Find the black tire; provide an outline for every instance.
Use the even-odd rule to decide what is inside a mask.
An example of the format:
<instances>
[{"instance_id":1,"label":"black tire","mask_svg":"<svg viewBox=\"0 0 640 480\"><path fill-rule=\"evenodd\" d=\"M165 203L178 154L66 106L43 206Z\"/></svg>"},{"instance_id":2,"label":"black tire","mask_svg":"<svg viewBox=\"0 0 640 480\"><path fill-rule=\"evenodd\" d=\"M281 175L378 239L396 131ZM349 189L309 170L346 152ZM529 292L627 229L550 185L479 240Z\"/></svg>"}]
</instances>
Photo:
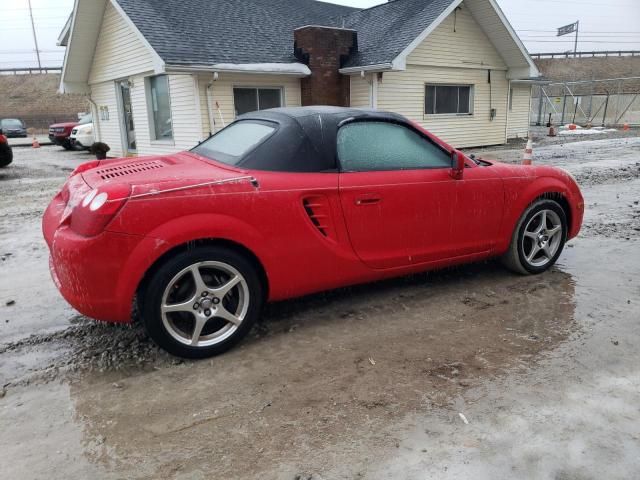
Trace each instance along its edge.
<instances>
[{"instance_id":1,"label":"black tire","mask_svg":"<svg viewBox=\"0 0 640 480\"><path fill-rule=\"evenodd\" d=\"M74 150L74 146L68 141L64 141L61 146L66 150L71 151L69 150Z\"/></svg>"},{"instance_id":2,"label":"black tire","mask_svg":"<svg viewBox=\"0 0 640 480\"><path fill-rule=\"evenodd\" d=\"M169 259L154 272L146 286L142 299L142 319L149 336L162 348L174 355L186 358L206 358L225 352L236 344L248 333L260 314L264 299L264 288L254 265L243 255L232 249L215 246L206 246L193 249L179 253ZM200 297L192 272L186 272L183 277L175 278L195 265L207 289L223 286L231 278L238 274L242 277L238 284L218 298L211 292L208 297ZM195 331L196 318L205 318L202 333L203 342L216 342L208 345L187 345L191 322ZM218 312L224 314L230 311L223 304L231 305L231 309L241 310L245 312L240 324L234 324L218 316ZM196 301L189 306L189 311L171 312L163 312L162 306L172 306L176 303L186 303ZM225 272L217 268L232 270L228 278L224 278ZM181 288L186 292L183 298L179 298ZM176 292L176 301L167 301ZM201 301L200 309L190 310ZM214 336L219 332L223 332L217 340ZM195 337L195 333L191 332L191 338ZM207 340L206 335L214 337ZM215 307L211 301L217 301ZM183 332L187 338L182 338Z\"/></svg>"},{"instance_id":3,"label":"black tire","mask_svg":"<svg viewBox=\"0 0 640 480\"><path fill-rule=\"evenodd\" d=\"M566 241L568 228L566 215L563 209L557 202L547 199L542 199L533 203L525 210L517 224L512 236L511 243L508 251L502 256L502 263L509 269L517 273L525 275L530 274L538 274L545 271L555 264L563 249ZM536 264L528 260L525 251L529 245L529 253L532 249L528 243L534 240L525 240L525 231L530 222L543 211L547 212L549 211L554 212L560 222L561 231L559 233L558 243L553 252L553 256L543 258ZM544 256L543 252L540 256Z\"/></svg>"},{"instance_id":4,"label":"black tire","mask_svg":"<svg viewBox=\"0 0 640 480\"><path fill-rule=\"evenodd\" d=\"M8 144L4 143L0 143L0 168L5 167L12 163L13 158L13 154L12 149Z\"/></svg>"}]
</instances>

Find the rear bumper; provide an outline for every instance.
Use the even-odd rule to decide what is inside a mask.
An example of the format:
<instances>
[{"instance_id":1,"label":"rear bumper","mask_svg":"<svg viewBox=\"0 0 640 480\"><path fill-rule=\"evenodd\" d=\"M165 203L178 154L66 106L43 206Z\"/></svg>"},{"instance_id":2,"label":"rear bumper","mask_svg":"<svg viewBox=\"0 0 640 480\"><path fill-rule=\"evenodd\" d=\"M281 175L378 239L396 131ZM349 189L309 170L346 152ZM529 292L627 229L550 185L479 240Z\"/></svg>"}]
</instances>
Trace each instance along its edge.
<instances>
[{"instance_id":1,"label":"rear bumper","mask_svg":"<svg viewBox=\"0 0 640 480\"><path fill-rule=\"evenodd\" d=\"M50 272L55 283L62 295L73 307L86 316L103 321L122 323L130 322L133 297L132 292L124 293L121 286L127 279L126 263L131 253L144 237L106 231L95 237L84 237L75 233L66 224L59 225L64 206L55 198L45 212L43 220L43 232L50 251Z\"/></svg>"}]
</instances>

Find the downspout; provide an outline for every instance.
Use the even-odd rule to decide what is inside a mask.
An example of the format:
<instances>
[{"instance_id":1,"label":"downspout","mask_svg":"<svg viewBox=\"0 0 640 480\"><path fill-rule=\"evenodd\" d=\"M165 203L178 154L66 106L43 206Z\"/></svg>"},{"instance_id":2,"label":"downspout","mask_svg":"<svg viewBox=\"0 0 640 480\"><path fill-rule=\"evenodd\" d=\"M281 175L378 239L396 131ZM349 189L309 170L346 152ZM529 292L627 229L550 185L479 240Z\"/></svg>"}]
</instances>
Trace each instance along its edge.
<instances>
[{"instance_id":1,"label":"downspout","mask_svg":"<svg viewBox=\"0 0 640 480\"><path fill-rule=\"evenodd\" d=\"M99 109L97 105L91 98L89 95L88 100L92 107L93 112L92 113L92 120L97 134L93 136L96 141L102 141L100 129L100 114Z\"/></svg>"},{"instance_id":2,"label":"downspout","mask_svg":"<svg viewBox=\"0 0 640 480\"><path fill-rule=\"evenodd\" d=\"M372 108L377 109L378 107L378 73L374 72L372 78L373 99L373 103Z\"/></svg>"},{"instance_id":3,"label":"downspout","mask_svg":"<svg viewBox=\"0 0 640 480\"><path fill-rule=\"evenodd\" d=\"M211 136L215 131L215 117L212 106L213 102L213 95L212 91L213 87L213 82L217 81L217 73L214 73L211 82L207 84L206 91L207 103L207 107L209 122L210 130L209 135Z\"/></svg>"},{"instance_id":4,"label":"downspout","mask_svg":"<svg viewBox=\"0 0 640 480\"><path fill-rule=\"evenodd\" d=\"M505 139L504 143L506 144L508 141L508 134L510 123L512 119L511 111L509 107L511 101L511 106L513 109L513 104L512 100L513 96L512 87L512 83L510 79L508 82L507 98L506 105L506 111L505 134Z\"/></svg>"}]
</instances>

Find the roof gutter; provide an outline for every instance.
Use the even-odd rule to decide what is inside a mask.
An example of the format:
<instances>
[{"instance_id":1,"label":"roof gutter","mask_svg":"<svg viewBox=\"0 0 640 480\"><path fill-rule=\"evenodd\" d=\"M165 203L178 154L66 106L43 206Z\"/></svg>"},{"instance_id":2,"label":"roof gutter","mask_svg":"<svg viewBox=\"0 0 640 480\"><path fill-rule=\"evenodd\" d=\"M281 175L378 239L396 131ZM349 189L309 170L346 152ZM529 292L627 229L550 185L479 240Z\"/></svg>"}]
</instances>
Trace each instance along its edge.
<instances>
[{"instance_id":1,"label":"roof gutter","mask_svg":"<svg viewBox=\"0 0 640 480\"><path fill-rule=\"evenodd\" d=\"M339 69L339 73L348 75L355 74L359 74L362 72L375 72L390 71L394 69L391 63L384 63L380 64L361 66L343 68Z\"/></svg>"},{"instance_id":2,"label":"roof gutter","mask_svg":"<svg viewBox=\"0 0 640 480\"><path fill-rule=\"evenodd\" d=\"M288 76L299 77L305 77L311 75L309 67L301 63L266 63L244 64L224 64L203 65L191 64L193 65L166 65L165 70L169 73L188 73L201 72L251 74L264 74Z\"/></svg>"},{"instance_id":3,"label":"roof gutter","mask_svg":"<svg viewBox=\"0 0 640 480\"><path fill-rule=\"evenodd\" d=\"M552 81L543 77L539 77L541 78L518 79L513 79L509 81L513 84L528 85L547 85L552 83Z\"/></svg>"}]
</instances>

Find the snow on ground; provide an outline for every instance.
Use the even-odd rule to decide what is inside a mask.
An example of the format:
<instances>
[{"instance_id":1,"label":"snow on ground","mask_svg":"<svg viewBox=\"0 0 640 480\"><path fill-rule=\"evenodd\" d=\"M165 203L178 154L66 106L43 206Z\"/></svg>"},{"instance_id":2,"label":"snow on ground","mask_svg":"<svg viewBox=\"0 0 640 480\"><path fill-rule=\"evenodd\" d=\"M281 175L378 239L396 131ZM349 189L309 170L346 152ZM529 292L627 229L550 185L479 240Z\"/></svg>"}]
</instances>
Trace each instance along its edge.
<instances>
[{"instance_id":1,"label":"snow on ground","mask_svg":"<svg viewBox=\"0 0 640 480\"><path fill-rule=\"evenodd\" d=\"M616 129L610 128L610 129L599 127L594 127L590 129L578 126L574 129L569 129L568 126L565 126L566 129L558 131L558 134L561 135L573 136L574 135L591 135L609 133L619 131Z\"/></svg>"}]
</instances>

